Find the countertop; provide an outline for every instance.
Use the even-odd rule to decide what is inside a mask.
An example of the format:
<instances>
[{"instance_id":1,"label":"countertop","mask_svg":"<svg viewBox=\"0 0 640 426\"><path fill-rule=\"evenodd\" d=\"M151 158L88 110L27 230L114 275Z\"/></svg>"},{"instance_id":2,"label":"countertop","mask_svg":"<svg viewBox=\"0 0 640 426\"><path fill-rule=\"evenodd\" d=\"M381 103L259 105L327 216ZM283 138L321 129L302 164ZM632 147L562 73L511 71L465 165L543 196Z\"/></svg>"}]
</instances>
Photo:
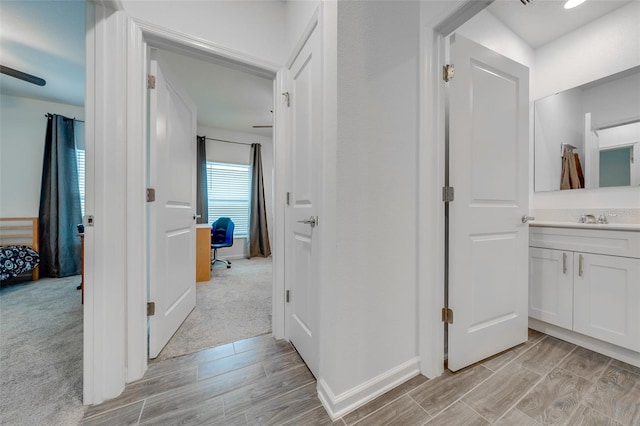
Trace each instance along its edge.
<instances>
[{"instance_id":1,"label":"countertop","mask_svg":"<svg viewBox=\"0 0 640 426\"><path fill-rule=\"evenodd\" d=\"M557 221L549 221L536 220L529 222L529 226L542 227L572 228L583 229L615 230L617 230L640 232L640 224L606 223L608 224L588 223L569 222Z\"/></svg>"}]
</instances>

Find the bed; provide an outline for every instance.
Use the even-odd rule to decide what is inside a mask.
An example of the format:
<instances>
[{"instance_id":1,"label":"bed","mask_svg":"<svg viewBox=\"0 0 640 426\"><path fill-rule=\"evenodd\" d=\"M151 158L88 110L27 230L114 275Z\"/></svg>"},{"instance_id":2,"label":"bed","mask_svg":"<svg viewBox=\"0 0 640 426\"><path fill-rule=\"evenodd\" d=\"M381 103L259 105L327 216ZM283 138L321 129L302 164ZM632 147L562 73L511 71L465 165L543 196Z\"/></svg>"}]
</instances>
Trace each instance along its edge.
<instances>
[{"instance_id":1,"label":"bed","mask_svg":"<svg viewBox=\"0 0 640 426\"><path fill-rule=\"evenodd\" d=\"M0 218L0 281L11 279L16 279L39 280L39 275L38 265L40 260L38 252L38 218L14 217L16 218Z\"/></svg>"}]
</instances>

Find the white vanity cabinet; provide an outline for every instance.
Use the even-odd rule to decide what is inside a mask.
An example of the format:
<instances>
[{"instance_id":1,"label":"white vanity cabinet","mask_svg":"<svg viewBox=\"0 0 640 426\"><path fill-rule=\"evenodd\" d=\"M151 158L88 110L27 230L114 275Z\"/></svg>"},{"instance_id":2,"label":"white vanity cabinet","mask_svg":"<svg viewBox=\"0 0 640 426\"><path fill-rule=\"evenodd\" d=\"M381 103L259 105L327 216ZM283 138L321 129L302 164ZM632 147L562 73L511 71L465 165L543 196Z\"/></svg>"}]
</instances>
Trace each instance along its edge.
<instances>
[{"instance_id":1,"label":"white vanity cabinet","mask_svg":"<svg viewBox=\"0 0 640 426\"><path fill-rule=\"evenodd\" d=\"M531 226L530 230L529 297L529 317L640 353L640 232L599 229L581 229Z\"/></svg>"}]
</instances>

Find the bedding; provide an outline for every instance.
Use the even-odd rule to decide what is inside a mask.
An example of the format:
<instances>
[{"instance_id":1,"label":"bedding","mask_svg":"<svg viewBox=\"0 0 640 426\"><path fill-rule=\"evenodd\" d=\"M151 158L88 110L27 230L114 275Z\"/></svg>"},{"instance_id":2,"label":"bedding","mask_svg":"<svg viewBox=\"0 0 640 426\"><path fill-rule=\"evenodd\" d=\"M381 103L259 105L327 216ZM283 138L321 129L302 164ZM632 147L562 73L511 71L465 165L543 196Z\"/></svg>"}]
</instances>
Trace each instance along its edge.
<instances>
[{"instance_id":1,"label":"bedding","mask_svg":"<svg viewBox=\"0 0 640 426\"><path fill-rule=\"evenodd\" d=\"M0 281L17 276L23 273L28 272L34 269L38 266L40 261L39 254L31 247L23 245L13 245L11 246L4 246L0 247Z\"/></svg>"}]
</instances>

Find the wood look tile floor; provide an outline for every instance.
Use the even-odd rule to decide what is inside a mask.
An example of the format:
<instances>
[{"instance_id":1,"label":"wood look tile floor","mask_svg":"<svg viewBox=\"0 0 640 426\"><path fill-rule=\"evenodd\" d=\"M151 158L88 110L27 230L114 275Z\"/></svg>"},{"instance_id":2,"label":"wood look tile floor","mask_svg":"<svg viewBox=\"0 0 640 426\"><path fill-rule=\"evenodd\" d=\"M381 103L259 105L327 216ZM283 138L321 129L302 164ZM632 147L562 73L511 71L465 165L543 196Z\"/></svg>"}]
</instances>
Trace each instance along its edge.
<instances>
[{"instance_id":1,"label":"wood look tile floor","mask_svg":"<svg viewBox=\"0 0 640 426\"><path fill-rule=\"evenodd\" d=\"M121 396L99 405L89 407L81 425L356 425L361 426L378 425L427 426L442 425L583 425L640 426L640 369L530 329L529 339L526 343L455 373L447 372L431 381L423 376L415 377L332 423L317 397L316 381L290 343L275 340L269 335L252 338L165 361L151 362L144 379L128 385Z\"/></svg>"}]
</instances>

